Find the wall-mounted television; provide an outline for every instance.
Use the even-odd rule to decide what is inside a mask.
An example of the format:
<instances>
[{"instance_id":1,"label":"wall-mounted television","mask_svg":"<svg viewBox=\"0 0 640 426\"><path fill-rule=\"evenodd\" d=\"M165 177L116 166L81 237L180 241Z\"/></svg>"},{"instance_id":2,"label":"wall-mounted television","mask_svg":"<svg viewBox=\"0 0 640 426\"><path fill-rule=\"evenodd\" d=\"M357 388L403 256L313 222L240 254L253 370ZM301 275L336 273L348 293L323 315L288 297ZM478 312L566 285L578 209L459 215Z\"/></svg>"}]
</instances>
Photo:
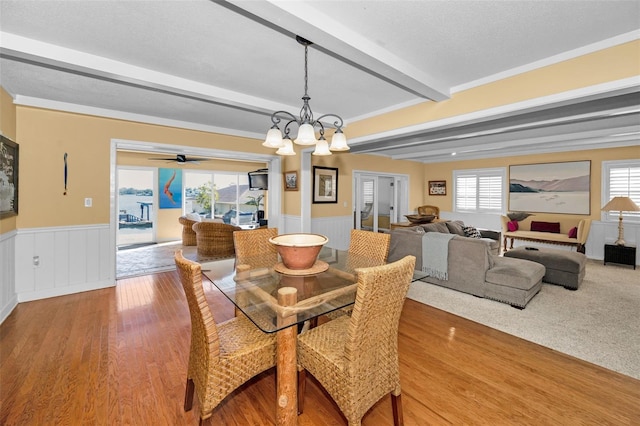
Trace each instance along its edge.
<instances>
[{"instance_id":1,"label":"wall-mounted television","mask_svg":"<svg viewBox=\"0 0 640 426\"><path fill-rule=\"evenodd\" d=\"M249 190L268 190L268 169L258 169L260 170L253 171L248 173L249 183Z\"/></svg>"}]
</instances>

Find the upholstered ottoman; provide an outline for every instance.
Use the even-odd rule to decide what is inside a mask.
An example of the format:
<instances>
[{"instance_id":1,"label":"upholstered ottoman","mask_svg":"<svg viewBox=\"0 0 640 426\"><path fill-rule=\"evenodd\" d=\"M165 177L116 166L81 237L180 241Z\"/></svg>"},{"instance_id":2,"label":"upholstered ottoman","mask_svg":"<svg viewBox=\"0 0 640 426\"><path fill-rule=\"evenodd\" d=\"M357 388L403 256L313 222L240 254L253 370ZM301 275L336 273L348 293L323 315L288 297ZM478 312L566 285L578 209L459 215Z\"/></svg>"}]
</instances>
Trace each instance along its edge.
<instances>
[{"instance_id":1,"label":"upholstered ottoman","mask_svg":"<svg viewBox=\"0 0 640 426\"><path fill-rule=\"evenodd\" d=\"M583 253L544 248L537 248L537 250L529 250L524 247L518 247L507 252L503 255L507 257L525 259L539 263L545 266L546 270L543 281L547 283L561 285L570 290L577 290L581 284L585 273L586 257Z\"/></svg>"},{"instance_id":2,"label":"upholstered ottoman","mask_svg":"<svg viewBox=\"0 0 640 426\"><path fill-rule=\"evenodd\" d=\"M542 279L545 273L545 269L543 265L522 259L508 258L493 256L492 261L493 265L486 273L483 297L507 303L516 308L523 309L527 304L540 290L542 286Z\"/></svg>"}]
</instances>

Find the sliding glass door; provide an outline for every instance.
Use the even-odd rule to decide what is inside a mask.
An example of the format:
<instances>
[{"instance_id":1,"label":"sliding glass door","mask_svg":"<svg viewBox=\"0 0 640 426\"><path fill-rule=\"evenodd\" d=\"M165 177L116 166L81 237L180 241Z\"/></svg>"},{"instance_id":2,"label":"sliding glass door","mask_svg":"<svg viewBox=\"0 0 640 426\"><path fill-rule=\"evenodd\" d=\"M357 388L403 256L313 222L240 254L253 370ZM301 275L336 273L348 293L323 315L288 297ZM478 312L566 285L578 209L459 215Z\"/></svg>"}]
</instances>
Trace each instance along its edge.
<instances>
[{"instance_id":1,"label":"sliding glass door","mask_svg":"<svg viewBox=\"0 0 640 426\"><path fill-rule=\"evenodd\" d=\"M140 244L146 244L155 242L155 223L156 219L153 200L154 196L155 168L131 168L119 167L117 171L118 194L117 198L118 212L118 229L116 237L117 247Z\"/></svg>"}]
</instances>

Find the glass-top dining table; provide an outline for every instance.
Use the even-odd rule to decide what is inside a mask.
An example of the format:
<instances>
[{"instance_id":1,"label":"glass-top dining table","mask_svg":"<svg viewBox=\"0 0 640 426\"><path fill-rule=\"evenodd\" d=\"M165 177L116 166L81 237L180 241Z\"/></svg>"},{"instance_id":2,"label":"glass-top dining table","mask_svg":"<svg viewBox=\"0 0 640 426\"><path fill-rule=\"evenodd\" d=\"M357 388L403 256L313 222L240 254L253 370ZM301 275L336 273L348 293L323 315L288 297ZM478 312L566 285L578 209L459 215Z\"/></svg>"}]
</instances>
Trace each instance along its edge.
<instances>
[{"instance_id":1,"label":"glass-top dining table","mask_svg":"<svg viewBox=\"0 0 640 426\"><path fill-rule=\"evenodd\" d=\"M264 258L243 259L243 264L236 265L233 259L202 263L202 272L235 306L261 330L266 333L276 333L277 347L276 380L277 385L276 414L277 425L297 425L297 386L296 339L298 326L317 317L354 304L357 286L356 268L378 266L382 263L344 251L323 247L314 266L310 269L301 271L289 270L279 260L272 265L264 265ZM416 271L414 279L420 279L423 275ZM255 268L252 264L261 266Z\"/></svg>"}]
</instances>

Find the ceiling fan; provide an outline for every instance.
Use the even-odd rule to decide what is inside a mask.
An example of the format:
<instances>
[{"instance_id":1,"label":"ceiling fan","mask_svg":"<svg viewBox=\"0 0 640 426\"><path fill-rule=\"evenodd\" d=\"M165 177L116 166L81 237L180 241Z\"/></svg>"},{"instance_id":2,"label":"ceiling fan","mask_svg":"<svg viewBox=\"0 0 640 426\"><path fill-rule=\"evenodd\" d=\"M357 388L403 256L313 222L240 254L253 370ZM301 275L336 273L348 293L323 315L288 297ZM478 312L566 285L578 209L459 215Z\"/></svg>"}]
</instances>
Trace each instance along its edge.
<instances>
[{"instance_id":1,"label":"ceiling fan","mask_svg":"<svg viewBox=\"0 0 640 426\"><path fill-rule=\"evenodd\" d=\"M187 156L183 154L177 154L175 158L149 158L149 160L156 160L171 161L179 163L185 163L192 162L197 163L197 162L210 160L209 158L205 158L193 157L187 158Z\"/></svg>"}]
</instances>

